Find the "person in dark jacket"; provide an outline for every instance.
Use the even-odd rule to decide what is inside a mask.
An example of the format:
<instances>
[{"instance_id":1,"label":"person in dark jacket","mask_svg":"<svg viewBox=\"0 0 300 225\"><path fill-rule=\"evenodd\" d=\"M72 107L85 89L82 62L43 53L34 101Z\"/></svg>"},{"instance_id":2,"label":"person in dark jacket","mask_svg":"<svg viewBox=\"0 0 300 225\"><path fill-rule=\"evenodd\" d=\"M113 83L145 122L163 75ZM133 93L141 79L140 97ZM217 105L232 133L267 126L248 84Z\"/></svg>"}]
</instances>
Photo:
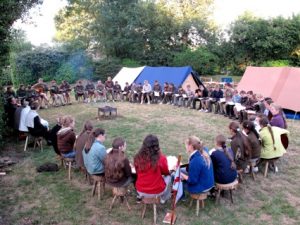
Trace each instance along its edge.
<instances>
[{"instance_id":1,"label":"person in dark jacket","mask_svg":"<svg viewBox=\"0 0 300 225\"><path fill-rule=\"evenodd\" d=\"M131 167L128 159L125 154L126 147L126 143L123 138L118 137L114 139L112 145L112 149L106 156L104 163L105 172L105 176L106 182L110 185L114 187L125 187L129 186L132 182L132 178Z\"/></svg>"},{"instance_id":2,"label":"person in dark jacket","mask_svg":"<svg viewBox=\"0 0 300 225\"><path fill-rule=\"evenodd\" d=\"M233 154L231 149L227 149L226 144L226 138L222 135L218 135L216 138L216 149L212 152L211 157L213 163L214 173L215 182L221 184L225 184L232 183L237 177L237 173L236 166L234 161Z\"/></svg>"},{"instance_id":3,"label":"person in dark jacket","mask_svg":"<svg viewBox=\"0 0 300 225\"><path fill-rule=\"evenodd\" d=\"M215 105L215 113L218 113L219 109L218 108L218 104L221 98L223 98L223 91L221 90L219 85L217 85L215 89L212 92L210 98L211 96L211 98L208 104L209 112L213 111L212 110L212 105Z\"/></svg>"},{"instance_id":4,"label":"person in dark jacket","mask_svg":"<svg viewBox=\"0 0 300 225\"><path fill-rule=\"evenodd\" d=\"M229 124L230 135L231 134L232 135L231 140L231 149L233 150L235 162L236 162L237 168L238 170L243 169L243 170L246 168L248 160L251 159L251 147L249 142L246 136L242 134L239 128L239 124L238 123L234 121Z\"/></svg>"},{"instance_id":5,"label":"person in dark jacket","mask_svg":"<svg viewBox=\"0 0 300 225\"><path fill-rule=\"evenodd\" d=\"M258 161L260 157L261 151L261 144L259 135L255 127L254 123L248 120L245 120L242 125L243 129L243 133L246 135L251 147L251 157L250 162L255 165ZM255 166L253 169L255 173L256 172L258 171L258 167ZM245 172L249 171L249 166L247 166L247 168Z\"/></svg>"},{"instance_id":6,"label":"person in dark jacket","mask_svg":"<svg viewBox=\"0 0 300 225\"><path fill-rule=\"evenodd\" d=\"M273 102L270 106L270 111L272 115L272 117L270 121L270 125L273 126L280 127L278 128L286 129L287 127L287 125L283 114L282 111L281 107L277 105L274 103Z\"/></svg>"},{"instance_id":7,"label":"person in dark jacket","mask_svg":"<svg viewBox=\"0 0 300 225\"><path fill-rule=\"evenodd\" d=\"M58 148L57 139L57 135L58 131L62 128L63 118L64 117L60 116L57 119L57 124L50 130L49 135L54 150L57 155L61 155L61 154Z\"/></svg>"},{"instance_id":8,"label":"person in dark jacket","mask_svg":"<svg viewBox=\"0 0 300 225\"><path fill-rule=\"evenodd\" d=\"M70 158L75 158L74 144L76 139L76 136L73 129L74 129L75 121L71 116L64 116L63 120L62 121L62 128L58 131L57 136L57 145L60 152L63 157Z\"/></svg>"}]
</instances>

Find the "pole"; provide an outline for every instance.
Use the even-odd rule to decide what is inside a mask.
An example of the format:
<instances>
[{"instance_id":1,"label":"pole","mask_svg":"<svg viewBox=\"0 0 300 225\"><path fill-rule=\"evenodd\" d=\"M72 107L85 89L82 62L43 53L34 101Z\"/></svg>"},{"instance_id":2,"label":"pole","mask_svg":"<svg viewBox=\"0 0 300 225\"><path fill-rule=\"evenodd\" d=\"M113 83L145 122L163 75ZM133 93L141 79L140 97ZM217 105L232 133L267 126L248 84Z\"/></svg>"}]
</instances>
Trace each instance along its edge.
<instances>
[{"instance_id":1,"label":"pole","mask_svg":"<svg viewBox=\"0 0 300 225\"><path fill-rule=\"evenodd\" d=\"M178 190L174 191L173 190L172 208L171 221L171 225L173 225L173 223L176 205L176 198ZM179 166L180 168L180 164L182 156L179 153L178 158L176 170L178 169ZM180 179L180 175L179 173L179 177ZM179 189L179 184L178 187Z\"/></svg>"}]
</instances>

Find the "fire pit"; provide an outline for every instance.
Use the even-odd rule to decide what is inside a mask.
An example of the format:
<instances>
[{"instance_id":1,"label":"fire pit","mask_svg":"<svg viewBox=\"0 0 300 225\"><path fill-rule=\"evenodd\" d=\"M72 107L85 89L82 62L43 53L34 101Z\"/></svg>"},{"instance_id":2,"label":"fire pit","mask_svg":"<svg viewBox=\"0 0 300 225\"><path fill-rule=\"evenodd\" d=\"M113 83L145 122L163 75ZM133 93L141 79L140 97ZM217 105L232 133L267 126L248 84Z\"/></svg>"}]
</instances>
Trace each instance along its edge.
<instances>
[{"instance_id":1,"label":"fire pit","mask_svg":"<svg viewBox=\"0 0 300 225\"><path fill-rule=\"evenodd\" d=\"M116 117L117 115L117 108L109 106L105 106L103 107L98 107L98 118L100 119L102 117L108 118L111 117Z\"/></svg>"}]
</instances>

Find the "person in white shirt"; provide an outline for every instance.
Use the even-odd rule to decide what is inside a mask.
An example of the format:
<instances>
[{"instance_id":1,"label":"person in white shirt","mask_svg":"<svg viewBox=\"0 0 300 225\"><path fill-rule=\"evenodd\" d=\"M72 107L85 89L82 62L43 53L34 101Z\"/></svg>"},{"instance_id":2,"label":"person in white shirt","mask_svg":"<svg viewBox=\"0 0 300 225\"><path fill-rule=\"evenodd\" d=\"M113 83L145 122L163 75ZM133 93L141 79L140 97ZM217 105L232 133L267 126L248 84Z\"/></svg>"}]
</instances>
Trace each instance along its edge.
<instances>
[{"instance_id":1,"label":"person in white shirt","mask_svg":"<svg viewBox=\"0 0 300 225\"><path fill-rule=\"evenodd\" d=\"M142 92L141 104L143 104L145 96L147 99L147 103L150 104L150 96L152 89L152 88L148 81L146 80L145 79L143 87Z\"/></svg>"}]
</instances>

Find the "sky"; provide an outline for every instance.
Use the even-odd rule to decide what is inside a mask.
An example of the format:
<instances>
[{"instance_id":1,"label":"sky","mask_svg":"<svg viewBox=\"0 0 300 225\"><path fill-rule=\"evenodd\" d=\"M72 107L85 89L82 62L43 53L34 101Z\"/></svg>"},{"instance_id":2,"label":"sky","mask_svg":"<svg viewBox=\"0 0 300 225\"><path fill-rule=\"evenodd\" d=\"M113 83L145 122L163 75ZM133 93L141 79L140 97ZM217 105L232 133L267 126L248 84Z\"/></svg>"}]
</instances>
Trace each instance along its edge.
<instances>
[{"instance_id":1,"label":"sky","mask_svg":"<svg viewBox=\"0 0 300 225\"><path fill-rule=\"evenodd\" d=\"M233 22L240 15L244 13L242 12L249 11L258 17L269 18L279 16L289 17L300 12L300 0L215 0L215 5L214 18L218 25L224 28L226 28L230 22ZM43 5L39 6L40 10L35 9L31 10L30 14L32 18L29 22L23 24L20 20L15 23L14 27L25 30L28 39L32 44L37 46L44 43L52 45L52 40L55 34L54 15L62 8L67 5L67 0L44 0Z\"/></svg>"}]
</instances>

